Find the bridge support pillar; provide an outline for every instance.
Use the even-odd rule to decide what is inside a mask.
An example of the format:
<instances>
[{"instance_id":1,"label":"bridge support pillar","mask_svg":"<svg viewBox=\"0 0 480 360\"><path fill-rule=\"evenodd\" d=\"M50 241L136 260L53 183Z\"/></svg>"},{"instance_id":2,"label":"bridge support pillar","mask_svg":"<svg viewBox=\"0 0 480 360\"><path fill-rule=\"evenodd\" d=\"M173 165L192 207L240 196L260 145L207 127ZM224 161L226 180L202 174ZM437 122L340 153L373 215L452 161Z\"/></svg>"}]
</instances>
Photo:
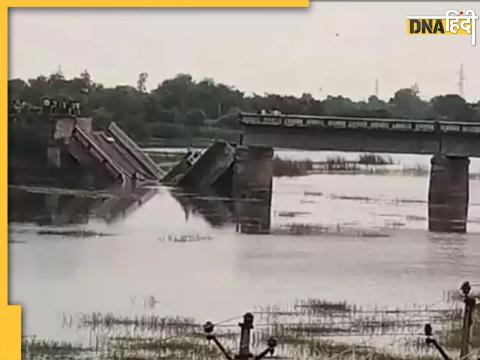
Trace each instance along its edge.
<instances>
[{"instance_id":1,"label":"bridge support pillar","mask_svg":"<svg viewBox=\"0 0 480 360\"><path fill-rule=\"evenodd\" d=\"M70 155L69 155L65 145L63 141L57 140L49 140L47 148L47 156L48 166L57 169L68 170L75 165L74 161Z\"/></svg>"},{"instance_id":2,"label":"bridge support pillar","mask_svg":"<svg viewBox=\"0 0 480 360\"><path fill-rule=\"evenodd\" d=\"M428 204L429 230L439 232L457 232L462 233L466 232L467 217L469 197L469 166L470 160L466 157L450 157L442 155L434 155L431 160L431 165Z\"/></svg>"},{"instance_id":3,"label":"bridge support pillar","mask_svg":"<svg viewBox=\"0 0 480 360\"><path fill-rule=\"evenodd\" d=\"M233 174L233 195L236 200L236 210L237 228L241 233L252 234L266 234L270 232L272 187L273 167L273 149L269 147L240 146L235 149L235 158Z\"/></svg>"},{"instance_id":4,"label":"bridge support pillar","mask_svg":"<svg viewBox=\"0 0 480 360\"><path fill-rule=\"evenodd\" d=\"M47 148L47 155L48 165L53 167L56 168L60 168L62 164L62 151L61 147L54 145L49 144Z\"/></svg>"}]
</instances>

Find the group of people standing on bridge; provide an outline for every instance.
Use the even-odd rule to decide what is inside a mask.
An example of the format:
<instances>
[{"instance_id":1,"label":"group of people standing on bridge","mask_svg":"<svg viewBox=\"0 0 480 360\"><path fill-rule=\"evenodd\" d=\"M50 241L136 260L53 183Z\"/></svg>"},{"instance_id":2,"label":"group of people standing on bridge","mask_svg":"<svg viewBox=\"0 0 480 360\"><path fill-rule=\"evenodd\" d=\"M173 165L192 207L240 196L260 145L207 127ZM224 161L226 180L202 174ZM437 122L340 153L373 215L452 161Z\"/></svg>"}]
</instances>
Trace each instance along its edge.
<instances>
[{"instance_id":1,"label":"group of people standing on bridge","mask_svg":"<svg viewBox=\"0 0 480 360\"><path fill-rule=\"evenodd\" d=\"M78 101L66 100L59 100L45 97L42 101L42 106L45 111L51 114L58 114L74 116L80 116L80 104Z\"/></svg>"},{"instance_id":2,"label":"group of people standing on bridge","mask_svg":"<svg viewBox=\"0 0 480 360\"><path fill-rule=\"evenodd\" d=\"M14 114L12 115L19 114L22 109L28 105L23 101L17 100L13 100L10 104L9 110L9 114Z\"/></svg>"},{"instance_id":3,"label":"group of people standing on bridge","mask_svg":"<svg viewBox=\"0 0 480 360\"><path fill-rule=\"evenodd\" d=\"M59 100L57 99L44 97L42 100L42 107L33 106L28 104L24 101L18 100L14 100L10 103L9 110L9 115L14 115L18 114L25 108L39 112L50 114L54 114L76 116L80 116L80 104L78 101L68 100Z\"/></svg>"}]
</instances>

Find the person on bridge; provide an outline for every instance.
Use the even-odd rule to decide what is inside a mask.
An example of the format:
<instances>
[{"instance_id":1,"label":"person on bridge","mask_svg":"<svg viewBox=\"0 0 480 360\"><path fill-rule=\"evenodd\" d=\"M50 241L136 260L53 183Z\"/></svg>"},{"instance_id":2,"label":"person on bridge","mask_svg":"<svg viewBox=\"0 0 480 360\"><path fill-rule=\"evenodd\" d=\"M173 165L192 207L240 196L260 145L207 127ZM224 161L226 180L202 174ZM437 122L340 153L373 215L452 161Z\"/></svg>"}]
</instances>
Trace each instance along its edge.
<instances>
[{"instance_id":1,"label":"person on bridge","mask_svg":"<svg viewBox=\"0 0 480 360\"><path fill-rule=\"evenodd\" d=\"M53 99L51 103L51 113L57 113L57 111L58 101L54 99Z\"/></svg>"}]
</instances>

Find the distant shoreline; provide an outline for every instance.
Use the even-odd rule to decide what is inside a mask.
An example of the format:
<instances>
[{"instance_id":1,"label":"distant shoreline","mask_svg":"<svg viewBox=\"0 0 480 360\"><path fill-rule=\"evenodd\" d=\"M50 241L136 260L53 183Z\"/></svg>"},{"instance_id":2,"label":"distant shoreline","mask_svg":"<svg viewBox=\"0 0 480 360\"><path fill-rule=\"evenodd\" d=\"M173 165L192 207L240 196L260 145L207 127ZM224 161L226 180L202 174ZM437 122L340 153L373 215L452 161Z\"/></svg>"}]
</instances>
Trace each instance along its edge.
<instances>
[{"instance_id":1,"label":"distant shoreline","mask_svg":"<svg viewBox=\"0 0 480 360\"><path fill-rule=\"evenodd\" d=\"M372 175L395 176L406 176L429 177L431 168L419 165L408 167L404 164L387 162L380 164L367 164L356 161L347 161L342 158L336 158L332 168L332 159L325 161L297 160L291 160L282 158L275 156L273 161L274 169L274 177L295 177L321 174L328 175ZM167 167L181 160L185 153L187 148L194 149L206 149L203 147L176 146L178 147L169 147L171 150L152 147L144 149L153 160L158 164ZM469 179L480 180L480 173L470 173ZM380 156L377 161L383 161ZM186 149L182 152L180 149Z\"/></svg>"}]
</instances>

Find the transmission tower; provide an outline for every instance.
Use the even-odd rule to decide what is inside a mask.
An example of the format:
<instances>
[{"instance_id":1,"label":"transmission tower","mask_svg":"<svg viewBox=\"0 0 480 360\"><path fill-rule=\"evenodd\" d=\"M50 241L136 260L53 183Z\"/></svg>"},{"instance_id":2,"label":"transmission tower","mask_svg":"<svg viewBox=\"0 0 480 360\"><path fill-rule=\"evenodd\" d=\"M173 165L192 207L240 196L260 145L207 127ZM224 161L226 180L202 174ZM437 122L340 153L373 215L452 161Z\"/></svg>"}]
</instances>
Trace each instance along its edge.
<instances>
[{"instance_id":1,"label":"transmission tower","mask_svg":"<svg viewBox=\"0 0 480 360\"><path fill-rule=\"evenodd\" d=\"M458 72L459 77L457 85L458 85L459 91L460 96L464 97L464 83L466 79L464 75L463 66L463 64L460 64L460 69Z\"/></svg>"}]
</instances>

